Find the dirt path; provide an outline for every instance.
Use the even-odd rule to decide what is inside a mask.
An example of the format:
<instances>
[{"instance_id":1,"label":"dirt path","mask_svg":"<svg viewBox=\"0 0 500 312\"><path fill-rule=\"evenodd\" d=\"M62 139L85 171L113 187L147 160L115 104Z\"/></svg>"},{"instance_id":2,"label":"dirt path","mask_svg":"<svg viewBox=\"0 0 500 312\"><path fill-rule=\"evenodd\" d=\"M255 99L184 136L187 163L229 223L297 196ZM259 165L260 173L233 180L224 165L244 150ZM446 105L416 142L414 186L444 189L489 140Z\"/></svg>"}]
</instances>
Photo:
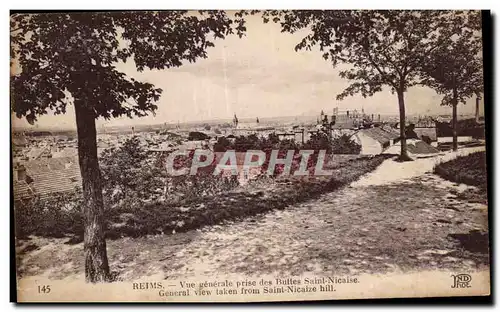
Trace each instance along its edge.
<instances>
[{"instance_id":1,"label":"dirt path","mask_svg":"<svg viewBox=\"0 0 500 312\"><path fill-rule=\"evenodd\" d=\"M480 204L470 204L457 201L449 191L452 187L446 185L436 190L435 186L444 182L432 175L426 175L407 182L375 187L348 187L339 192L327 194L316 200L282 211L273 212L261 217L231 225L209 228L176 254L176 259L182 259L182 266L173 265L179 269L164 272L169 276L189 276L240 273L257 276L265 273L298 275L306 271L318 273L333 272L337 274L380 272L388 271L444 268L471 269L487 261L486 249L478 252L459 248L459 241L449 237L450 233L469 235L470 230L487 231L487 220L486 207Z\"/></svg>"},{"instance_id":2,"label":"dirt path","mask_svg":"<svg viewBox=\"0 0 500 312\"><path fill-rule=\"evenodd\" d=\"M306 272L321 274L341 274L406 272L425 269L457 269L467 271L488 265L487 236L487 208L485 204L471 203L459 196L475 188L463 185L457 185L425 172L436 159L424 159L407 164L415 170L401 168L406 174L395 178L391 171L402 164L388 160L372 173L340 190L323 195L319 198L278 211L271 212L239 222L209 227L196 231L171 235L109 241L108 250L112 268L118 271L120 279L127 280L142 278L148 276L162 279L167 277L184 278L198 276L238 275L257 276L265 274L289 275L299 275ZM39 264L30 270L30 259L36 261L49 249L35 251L38 256L30 254L23 260L25 272L41 272L54 278L63 278L71 274L81 276L83 269L81 246L77 245L62 249L52 248L52 259L69 257L71 263L56 270L43 270L43 265Z\"/></svg>"}]
</instances>

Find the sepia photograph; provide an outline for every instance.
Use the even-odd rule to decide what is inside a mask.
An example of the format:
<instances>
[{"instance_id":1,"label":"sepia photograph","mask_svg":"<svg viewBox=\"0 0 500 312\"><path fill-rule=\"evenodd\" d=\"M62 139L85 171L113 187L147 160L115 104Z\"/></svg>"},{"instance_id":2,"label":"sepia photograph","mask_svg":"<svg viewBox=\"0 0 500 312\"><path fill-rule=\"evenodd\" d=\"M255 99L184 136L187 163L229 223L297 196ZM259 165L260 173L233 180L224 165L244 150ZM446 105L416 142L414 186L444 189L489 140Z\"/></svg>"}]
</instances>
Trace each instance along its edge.
<instances>
[{"instance_id":1,"label":"sepia photograph","mask_svg":"<svg viewBox=\"0 0 500 312\"><path fill-rule=\"evenodd\" d=\"M102 11L10 12L11 214L15 223L12 232L17 302L253 302L490 296L490 239L487 150L493 147L487 137L492 100L485 88L488 78L484 72L491 22L490 11L460 10L165 10L157 11Z\"/></svg>"}]
</instances>

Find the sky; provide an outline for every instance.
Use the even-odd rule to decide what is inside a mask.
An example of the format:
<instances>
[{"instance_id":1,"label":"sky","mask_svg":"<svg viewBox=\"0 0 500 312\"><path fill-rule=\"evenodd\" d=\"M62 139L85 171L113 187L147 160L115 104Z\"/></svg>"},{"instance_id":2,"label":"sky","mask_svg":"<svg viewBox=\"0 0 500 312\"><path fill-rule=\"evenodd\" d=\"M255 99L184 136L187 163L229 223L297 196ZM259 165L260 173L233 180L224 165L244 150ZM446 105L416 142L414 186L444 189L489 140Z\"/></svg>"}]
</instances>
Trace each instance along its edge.
<instances>
[{"instance_id":1,"label":"sky","mask_svg":"<svg viewBox=\"0 0 500 312\"><path fill-rule=\"evenodd\" d=\"M178 68L138 72L132 60L117 65L118 70L144 82L149 82L163 89L156 114L140 118L130 119L126 117L109 120L98 119L97 127L142 124L172 123L219 119L231 119L235 113L239 119L305 115L310 116L318 115L320 111L331 112L335 106L342 110L364 109L367 114L398 115L397 97L387 89L371 97L352 96L341 101L336 101L336 95L350 84L338 76L339 70L323 59L320 51L295 51L294 46L306 35L307 30L295 34L281 33L279 25L273 23L263 24L259 17L250 17L247 21L247 32L245 37L231 36L223 40L215 40L215 46L207 51L208 58L185 64ZM409 89L405 96L407 114L450 114L451 108L440 106L441 97L429 88L416 87ZM69 106L65 115L45 115L40 117L35 125L41 127L76 128L73 106ZM475 99L471 98L466 105L459 106L459 114L473 114L475 110ZM29 126L27 122L13 117L13 127L24 127Z\"/></svg>"}]
</instances>

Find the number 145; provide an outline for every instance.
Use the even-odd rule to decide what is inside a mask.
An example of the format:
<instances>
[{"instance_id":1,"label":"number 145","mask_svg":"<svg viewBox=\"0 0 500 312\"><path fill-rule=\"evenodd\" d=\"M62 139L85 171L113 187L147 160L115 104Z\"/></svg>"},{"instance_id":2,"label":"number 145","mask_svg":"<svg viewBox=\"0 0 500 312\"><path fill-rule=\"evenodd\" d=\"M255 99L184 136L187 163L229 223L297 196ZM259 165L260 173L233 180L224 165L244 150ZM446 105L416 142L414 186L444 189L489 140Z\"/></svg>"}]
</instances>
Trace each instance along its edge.
<instances>
[{"instance_id":1,"label":"number 145","mask_svg":"<svg viewBox=\"0 0 500 312\"><path fill-rule=\"evenodd\" d=\"M51 289L50 290L50 285L39 285L38 288L38 293L42 293L46 294L50 293Z\"/></svg>"}]
</instances>

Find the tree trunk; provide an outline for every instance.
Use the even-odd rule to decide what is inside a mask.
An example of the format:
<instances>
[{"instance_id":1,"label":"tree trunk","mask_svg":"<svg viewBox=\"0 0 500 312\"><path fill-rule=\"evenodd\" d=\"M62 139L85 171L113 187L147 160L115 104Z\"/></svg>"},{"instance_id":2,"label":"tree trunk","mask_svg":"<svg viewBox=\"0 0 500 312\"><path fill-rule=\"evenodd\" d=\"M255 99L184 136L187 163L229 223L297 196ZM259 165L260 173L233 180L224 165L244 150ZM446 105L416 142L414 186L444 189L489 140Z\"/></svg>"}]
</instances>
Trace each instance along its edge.
<instances>
[{"instance_id":1,"label":"tree trunk","mask_svg":"<svg viewBox=\"0 0 500 312\"><path fill-rule=\"evenodd\" d=\"M412 160L408 155L407 151L406 134L406 121L405 110L404 95L404 91L401 89L397 91L400 117L400 139L401 149L400 160L403 161L407 161Z\"/></svg>"},{"instance_id":2,"label":"tree trunk","mask_svg":"<svg viewBox=\"0 0 500 312\"><path fill-rule=\"evenodd\" d=\"M106 249L103 200L101 178L97 155L96 129L95 122L95 114L93 110L88 108L84 102L80 100L75 100L75 110L77 127L78 145L78 153L80 169L82 180L83 193L84 235L85 271L86 281L94 283L99 282L104 282L109 280L109 267Z\"/></svg>"},{"instance_id":3,"label":"tree trunk","mask_svg":"<svg viewBox=\"0 0 500 312\"><path fill-rule=\"evenodd\" d=\"M453 151L457 151L458 149L457 126L458 128L457 115L457 105L458 107L457 92L455 87L453 91L452 110L452 124L453 144Z\"/></svg>"}]
</instances>

